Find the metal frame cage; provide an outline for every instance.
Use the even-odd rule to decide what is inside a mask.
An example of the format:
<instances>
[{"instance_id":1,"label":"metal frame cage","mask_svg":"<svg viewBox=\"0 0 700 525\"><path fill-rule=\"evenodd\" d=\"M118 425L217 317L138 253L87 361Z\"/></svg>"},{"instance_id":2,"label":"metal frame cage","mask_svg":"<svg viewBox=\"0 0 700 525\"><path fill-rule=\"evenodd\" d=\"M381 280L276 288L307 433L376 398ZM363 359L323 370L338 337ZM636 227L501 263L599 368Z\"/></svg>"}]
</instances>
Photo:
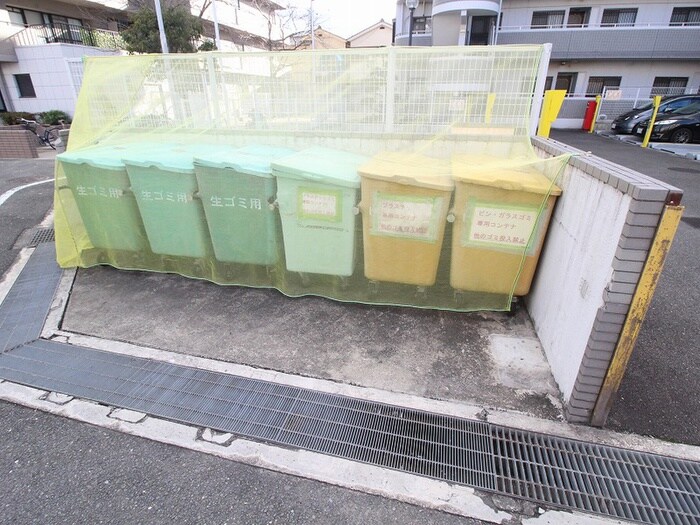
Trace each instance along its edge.
<instances>
[{"instance_id":1,"label":"metal frame cage","mask_svg":"<svg viewBox=\"0 0 700 525\"><path fill-rule=\"evenodd\" d=\"M58 262L63 268L107 264L120 268L173 272L218 283L275 288L290 296L314 294L340 300L458 310L508 309L514 296L527 294L559 188L554 184L567 158L541 159L534 154L528 135L543 46L486 46L445 48L394 48L293 52L88 57L67 152L58 156L56 172L56 231Z\"/></svg>"}]
</instances>

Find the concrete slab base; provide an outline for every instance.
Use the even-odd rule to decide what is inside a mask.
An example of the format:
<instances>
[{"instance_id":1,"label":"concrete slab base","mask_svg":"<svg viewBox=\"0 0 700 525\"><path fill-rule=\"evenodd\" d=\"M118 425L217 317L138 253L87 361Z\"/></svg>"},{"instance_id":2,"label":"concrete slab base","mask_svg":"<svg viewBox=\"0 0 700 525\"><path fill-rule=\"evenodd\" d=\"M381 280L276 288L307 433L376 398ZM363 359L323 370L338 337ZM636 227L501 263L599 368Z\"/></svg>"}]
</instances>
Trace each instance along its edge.
<instances>
[{"instance_id":1,"label":"concrete slab base","mask_svg":"<svg viewBox=\"0 0 700 525\"><path fill-rule=\"evenodd\" d=\"M563 418L559 394L527 313L521 309L515 317L493 312L468 314L397 307L380 307L336 302L317 297L289 298L274 290L225 287L166 274L119 271L106 266L78 271L62 325L63 330L110 340L125 341L138 345L293 374L431 398L518 410L539 417L554 420Z\"/></svg>"}]
</instances>

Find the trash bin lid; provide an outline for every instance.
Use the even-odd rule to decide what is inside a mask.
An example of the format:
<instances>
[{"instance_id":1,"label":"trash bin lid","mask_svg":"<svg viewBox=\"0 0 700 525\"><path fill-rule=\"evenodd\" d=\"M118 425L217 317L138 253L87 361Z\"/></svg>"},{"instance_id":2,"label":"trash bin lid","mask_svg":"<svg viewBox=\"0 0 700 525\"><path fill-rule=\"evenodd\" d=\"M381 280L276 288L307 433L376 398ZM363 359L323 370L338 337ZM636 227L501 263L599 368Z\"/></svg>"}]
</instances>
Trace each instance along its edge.
<instances>
[{"instance_id":1,"label":"trash bin lid","mask_svg":"<svg viewBox=\"0 0 700 525\"><path fill-rule=\"evenodd\" d=\"M561 189L535 167L537 159L524 158L520 160L483 155L454 155L452 161L452 175L455 180L467 183L515 191L543 194L548 194L557 196L561 194Z\"/></svg>"},{"instance_id":2,"label":"trash bin lid","mask_svg":"<svg viewBox=\"0 0 700 525\"><path fill-rule=\"evenodd\" d=\"M367 156L321 147L312 147L272 162L272 170L274 175L278 177L284 177L302 180L310 180L352 188L360 188L360 178L357 171L360 166L368 161Z\"/></svg>"},{"instance_id":3,"label":"trash bin lid","mask_svg":"<svg viewBox=\"0 0 700 525\"><path fill-rule=\"evenodd\" d=\"M125 155L132 154L136 151L152 148L139 142L132 144L110 145L108 146L102 145L85 148L79 150L61 153L55 157L63 163L78 164L86 164L100 169L119 170L124 170L125 166L122 159Z\"/></svg>"},{"instance_id":4,"label":"trash bin lid","mask_svg":"<svg viewBox=\"0 0 700 525\"><path fill-rule=\"evenodd\" d=\"M429 157L417 153L384 152L375 156L367 163L359 167L360 175L364 177L413 186L449 191L453 188L454 184L451 176L450 165L448 161Z\"/></svg>"},{"instance_id":5,"label":"trash bin lid","mask_svg":"<svg viewBox=\"0 0 700 525\"><path fill-rule=\"evenodd\" d=\"M232 169L237 172L257 176L268 178L272 178L272 170L271 163L273 160L288 156L295 153L295 150L284 148L261 145L252 145L237 149L221 150L204 157L195 156L194 161L196 165L222 169Z\"/></svg>"},{"instance_id":6,"label":"trash bin lid","mask_svg":"<svg viewBox=\"0 0 700 525\"><path fill-rule=\"evenodd\" d=\"M127 164L142 167L153 167L164 171L168 171L180 173L194 173L194 156L207 157L230 146L215 145L209 144L190 144L186 145L168 144L159 144L158 147L149 149L147 148L131 151L123 156L123 161Z\"/></svg>"}]
</instances>

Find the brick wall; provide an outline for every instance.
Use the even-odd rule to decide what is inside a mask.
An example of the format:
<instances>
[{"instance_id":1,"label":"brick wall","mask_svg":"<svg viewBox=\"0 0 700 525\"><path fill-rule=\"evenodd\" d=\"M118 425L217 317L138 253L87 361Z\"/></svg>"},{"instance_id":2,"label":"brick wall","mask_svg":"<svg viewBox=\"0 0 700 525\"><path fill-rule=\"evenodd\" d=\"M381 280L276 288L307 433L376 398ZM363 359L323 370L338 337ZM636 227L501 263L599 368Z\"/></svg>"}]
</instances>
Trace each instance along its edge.
<instances>
[{"instance_id":1,"label":"brick wall","mask_svg":"<svg viewBox=\"0 0 700 525\"><path fill-rule=\"evenodd\" d=\"M38 158L37 145L37 139L35 135L28 130L22 129L18 129L13 126L8 126L0 129L0 158Z\"/></svg>"}]
</instances>

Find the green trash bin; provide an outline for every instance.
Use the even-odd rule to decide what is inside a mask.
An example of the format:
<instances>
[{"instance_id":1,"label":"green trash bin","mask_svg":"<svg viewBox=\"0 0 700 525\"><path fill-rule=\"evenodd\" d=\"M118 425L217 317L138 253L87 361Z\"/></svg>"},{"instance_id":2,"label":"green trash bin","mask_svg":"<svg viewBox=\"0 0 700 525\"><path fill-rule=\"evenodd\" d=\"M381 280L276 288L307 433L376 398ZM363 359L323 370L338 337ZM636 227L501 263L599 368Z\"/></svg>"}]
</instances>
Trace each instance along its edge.
<instances>
[{"instance_id":1,"label":"green trash bin","mask_svg":"<svg viewBox=\"0 0 700 525\"><path fill-rule=\"evenodd\" d=\"M236 150L223 151L204 157L195 157L194 162L196 177L215 255L218 261L271 266L279 262L280 238L276 211L269 205L275 200L276 186L271 167L273 160L293 154L295 150L259 145L252 145Z\"/></svg>"},{"instance_id":2,"label":"green trash bin","mask_svg":"<svg viewBox=\"0 0 700 525\"><path fill-rule=\"evenodd\" d=\"M150 248L136 201L130 189L130 183L122 157L147 147L141 144L123 145L90 147L74 152L68 152L57 155L57 160L65 175L70 190L73 194L81 217L91 242L97 248L111 250L121 250L139 252ZM58 188L61 192L67 188Z\"/></svg>"},{"instance_id":3,"label":"green trash bin","mask_svg":"<svg viewBox=\"0 0 700 525\"><path fill-rule=\"evenodd\" d=\"M358 202L360 182L358 167L370 159L366 156L319 147L314 147L273 162L272 170L277 180L277 198L281 220L287 270L295 272L324 274L348 277L353 274L355 263L355 232L356 218L355 207Z\"/></svg>"},{"instance_id":4,"label":"green trash bin","mask_svg":"<svg viewBox=\"0 0 700 525\"><path fill-rule=\"evenodd\" d=\"M196 194L198 190L193 161L194 155L204 157L222 148L221 146L199 145L190 145L159 148L153 151L143 150L124 156L124 162L153 253L164 255L198 258L212 256L212 249L202 203Z\"/></svg>"}]
</instances>

